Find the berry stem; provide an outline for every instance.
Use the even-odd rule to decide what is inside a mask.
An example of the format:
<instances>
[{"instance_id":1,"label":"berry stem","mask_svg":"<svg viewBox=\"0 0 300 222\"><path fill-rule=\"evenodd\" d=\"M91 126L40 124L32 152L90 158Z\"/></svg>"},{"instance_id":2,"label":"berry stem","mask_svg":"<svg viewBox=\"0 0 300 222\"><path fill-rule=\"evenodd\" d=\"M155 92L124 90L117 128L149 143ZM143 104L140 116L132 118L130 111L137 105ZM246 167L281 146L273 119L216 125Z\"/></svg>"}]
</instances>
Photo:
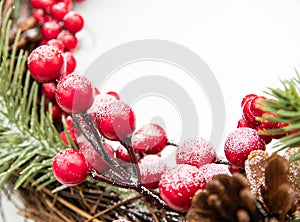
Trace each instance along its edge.
<instances>
[{"instance_id":1,"label":"berry stem","mask_svg":"<svg viewBox=\"0 0 300 222\"><path fill-rule=\"evenodd\" d=\"M179 145L174 142L168 141L167 140L167 145L174 146L174 147L178 147Z\"/></svg>"},{"instance_id":2,"label":"berry stem","mask_svg":"<svg viewBox=\"0 0 300 222\"><path fill-rule=\"evenodd\" d=\"M112 167L115 172L116 172L115 176L118 176L120 180L125 181L128 183L133 183L130 180L131 177L117 161L110 157L108 153L106 152L104 147L103 144L103 138L94 126L92 121L87 113L83 113L79 114L73 114L72 117L74 121L75 127L79 129L85 138L90 142L92 146L103 159L106 163L108 163L110 167ZM89 128L88 130L86 127L87 125Z\"/></svg>"},{"instance_id":3,"label":"berry stem","mask_svg":"<svg viewBox=\"0 0 300 222\"><path fill-rule=\"evenodd\" d=\"M132 146L131 145L131 138L127 138L120 142L127 150L129 154L131 162L131 165L137 178L137 186L141 186L141 175L140 170L138 165L138 161L136 157L135 153Z\"/></svg>"},{"instance_id":4,"label":"berry stem","mask_svg":"<svg viewBox=\"0 0 300 222\"><path fill-rule=\"evenodd\" d=\"M151 191L145 187L144 186L140 186L140 187L137 191L137 189L135 190L141 194L146 197L147 201L153 205L159 207L166 209L170 209L168 205L157 195L155 194Z\"/></svg>"}]
</instances>

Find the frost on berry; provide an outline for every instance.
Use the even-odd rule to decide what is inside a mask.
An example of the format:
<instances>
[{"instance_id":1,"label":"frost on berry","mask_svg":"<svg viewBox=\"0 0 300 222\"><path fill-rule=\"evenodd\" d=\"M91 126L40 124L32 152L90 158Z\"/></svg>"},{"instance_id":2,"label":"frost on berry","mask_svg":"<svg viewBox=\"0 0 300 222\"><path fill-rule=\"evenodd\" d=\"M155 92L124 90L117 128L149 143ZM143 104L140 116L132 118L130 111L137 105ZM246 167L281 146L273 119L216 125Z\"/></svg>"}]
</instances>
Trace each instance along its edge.
<instances>
[{"instance_id":1,"label":"frost on berry","mask_svg":"<svg viewBox=\"0 0 300 222\"><path fill-rule=\"evenodd\" d=\"M205 179L207 185L207 183L209 183L214 175L223 174L231 175L230 171L229 170L227 165L221 164L209 163L204 165L199 168L200 172Z\"/></svg>"},{"instance_id":2,"label":"frost on berry","mask_svg":"<svg viewBox=\"0 0 300 222\"><path fill-rule=\"evenodd\" d=\"M54 175L59 182L65 185L69 186L73 186L78 185L85 181L86 178L88 174L89 170L87 162L83 154L78 150L72 149L73 148L69 148L59 152L54 158L52 165L52 168Z\"/></svg>"},{"instance_id":3,"label":"frost on berry","mask_svg":"<svg viewBox=\"0 0 300 222\"><path fill-rule=\"evenodd\" d=\"M161 198L166 202L169 207L175 210L184 212L188 211L191 206L192 198L196 192L200 189L205 189L205 180L200 173L199 169L197 167L185 164L181 164L169 169L163 174L159 183L159 189Z\"/></svg>"},{"instance_id":4,"label":"frost on berry","mask_svg":"<svg viewBox=\"0 0 300 222\"><path fill-rule=\"evenodd\" d=\"M131 162L131 159L129 154L125 147L120 145L121 146L118 146L115 152L116 154L116 158L117 158L125 162L129 162L127 163Z\"/></svg>"},{"instance_id":5,"label":"frost on berry","mask_svg":"<svg viewBox=\"0 0 300 222\"><path fill-rule=\"evenodd\" d=\"M195 166L199 168L201 166L205 164L214 162L216 159L216 152L212 144L211 145L208 141L201 137L197 137L195 138L187 139L181 144L179 146L176 153L176 160L177 164L189 164Z\"/></svg>"},{"instance_id":6,"label":"frost on berry","mask_svg":"<svg viewBox=\"0 0 300 222\"><path fill-rule=\"evenodd\" d=\"M89 109L93 103L94 99L94 88L86 77L80 75L70 74L61 79L56 88L55 95L56 101L63 111L70 113L80 113L85 111Z\"/></svg>"},{"instance_id":7,"label":"frost on berry","mask_svg":"<svg viewBox=\"0 0 300 222\"><path fill-rule=\"evenodd\" d=\"M120 100L116 100L113 96L107 95L114 98L113 100L109 100L103 103L97 104L95 114L96 112L96 120L98 128L102 135L106 138L110 140L114 140L114 141L118 140L120 141L128 137L130 137L135 129L135 115L133 111L129 105Z\"/></svg>"},{"instance_id":8,"label":"frost on berry","mask_svg":"<svg viewBox=\"0 0 300 222\"><path fill-rule=\"evenodd\" d=\"M53 46L45 45L41 45L32 51L28 58L28 68L33 78L39 82L50 82L56 79L61 74L63 69L64 61L62 54L62 52L57 48Z\"/></svg>"},{"instance_id":9,"label":"frost on berry","mask_svg":"<svg viewBox=\"0 0 300 222\"><path fill-rule=\"evenodd\" d=\"M158 153L163 150L166 145L167 145L167 136L165 131L162 127L157 124L150 123L144 125L137 131L136 131L132 137L132 146L135 151L136 152L140 153L144 152L148 154L154 154Z\"/></svg>"},{"instance_id":10,"label":"frost on berry","mask_svg":"<svg viewBox=\"0 0 300 222\"><path fill-rule=\"evenodd\" d=\"M244 167L244 163L251 151L256 150L265 150L265 143L256 130L249 128L238 128L229 134L225 141L225 144L224 149L225 155L229 162L233 164L238 167Z\"/></svg>"},{"instance_id":11,"label":"frost on berry","mask_svg":"<svg viewBox=\"0 0 300 222\"><path fill-rule=\"evenodd\" d=\"M145 155L138 163L138 165L140 169L141 178L141 182L145 187L153 189L158 187L159 181L161 177L161 176L165 171L167 169L167 165L166 164L160 156L154 155L148 154L150 155Z\"/></svg>"},{"instance_id":12,"label":"frost on berry","mask_svg":"<svg viewBox=\"0 0 300 222\"><path fill-rule=\"evenodd\" d=\"M90 167L94 169L100 173L103 173L106 169L110 167L108 163L103 159L97 151L93 148L91 144L87 142L87 143L80 144L80 151L82 152L86 159ZM114 158L114 152L111 146L106 143L104 145L104 149L107 154L112 158Z\"/></svg>"}]
</instances>

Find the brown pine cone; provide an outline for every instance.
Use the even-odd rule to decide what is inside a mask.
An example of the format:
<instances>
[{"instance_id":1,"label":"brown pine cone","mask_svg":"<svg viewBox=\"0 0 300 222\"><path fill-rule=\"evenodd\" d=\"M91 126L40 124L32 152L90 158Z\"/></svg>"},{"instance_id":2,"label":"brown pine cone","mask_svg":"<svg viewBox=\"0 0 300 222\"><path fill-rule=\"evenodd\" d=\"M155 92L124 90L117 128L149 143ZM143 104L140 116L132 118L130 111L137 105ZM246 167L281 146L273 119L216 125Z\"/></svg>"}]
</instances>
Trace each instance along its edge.
<instances>
[{"instance_id":1,"label":"brown pine cone","mask_svg":"<svg viewBox=\"0 0 300 222\"><path fill-rule=\"evenodd\" d=\"M242 174L236 173L231 176L225 175L218 175L214 176L211 182L207 184L206 189L197 192L193 199L192 206L187 215L188 222L199 222L203 221L214 222L257 222L276 221L283 222L293 218L299 208L299 200L297 197L292 185L288 183L289 167L288 161L284 158L278 155L274 155L268 158L260 153L255 161L251 158L246 164L250 163L254 165L246 167L246 171L251 183Z\"/></svg>"}]
</instances>

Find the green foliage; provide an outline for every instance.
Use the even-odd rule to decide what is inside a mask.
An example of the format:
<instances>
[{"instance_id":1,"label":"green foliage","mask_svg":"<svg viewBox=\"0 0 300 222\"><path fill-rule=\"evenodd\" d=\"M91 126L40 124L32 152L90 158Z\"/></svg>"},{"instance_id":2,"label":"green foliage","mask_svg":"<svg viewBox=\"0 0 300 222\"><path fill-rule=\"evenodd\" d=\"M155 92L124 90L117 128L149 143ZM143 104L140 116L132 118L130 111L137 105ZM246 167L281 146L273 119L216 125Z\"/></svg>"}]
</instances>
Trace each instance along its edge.
<instances>
[{"instance_id":1,"label":"green foliage","mask_svg":"<svg viewBox=\"0 0 300 222\"><path fill-rule=\"evenodd\" d=\"M15 184L16 189L21 186L34 185L39 189L47 185L56 181L51 169L52 161L57 152L65 147L53 123L51 115L51 103L49 106L49 113L45 113L45 98L39 98L38 90L39 84L32 80L29 73L26 68L28 52L16 49L20 35L19 31L14 41L13 48L9 50L9 31L12 25L10 18L12 11L11 8L5 16L4 20L0 22L1 26L0 45L0 164L0 189L12 175L16 175L18 179ZM0 18L2 18L1 14L3 5L3 1L0 2Z\"/></svg>"},{"instance_id":2,"label":"green foliage","mask_svg":"<svg viewBox=\"0 0 300 222\"><path fill-rule=\"evenodd\" d=\"M272 134L276 135L281 134L285 135L278 142L274 144L274 150L279 151L292 147L300 147L300 77L297 71L297 76L289 80L285 80L281 81L283 88L270 88L266 93L273 97L276 100L272 101L266 101L266 107L261 107L266 111L274 113L279 117L273 118L269 117L265 118L265 120L277 122L286 123L285 127L278 129L274 129L266 130L263 134ZM300 153L296 153L291 156L292 161L300 160Z\"/></svg>"}]
</instances>

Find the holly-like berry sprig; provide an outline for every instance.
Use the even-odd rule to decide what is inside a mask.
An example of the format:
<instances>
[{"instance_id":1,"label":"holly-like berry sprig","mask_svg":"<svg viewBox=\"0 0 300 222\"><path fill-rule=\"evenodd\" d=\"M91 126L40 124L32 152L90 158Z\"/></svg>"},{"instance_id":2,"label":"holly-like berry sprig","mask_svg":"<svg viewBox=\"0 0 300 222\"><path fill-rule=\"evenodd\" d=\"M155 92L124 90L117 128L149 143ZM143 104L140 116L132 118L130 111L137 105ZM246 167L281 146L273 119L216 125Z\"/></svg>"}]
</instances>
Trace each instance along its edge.
<instances>
[{"instance_id":1,"label":"holly-like berry sprig","mask_svg":"<svg viewBox=\"0 0 300 222\"><path fill-rule=\"evenodd\" d=\"M228 167L214 162L220 162L214 147L203 138L194 138L188 139L177 145L170 142L164 129L157 124L148 123L136 130L136 115L130 106L120 99L116 92L102 93L92 85L86 77L76 74L65 75L61 71L62 64L54 61L60 61L62 52L56 46L42 45L35 49L30 55L28 61L28 67L33 76L43 82L42 91L49 99L53 100L67 116L67 131L73 142L79 149L73 147L67 152L61 152L54 158L53 171L58 181L68 186L77 185L89 175L96 180L104 181L119 187L133 189L146 196L151 203L178 211L185 212L189 209L193 195L198 189L205 189L206 184L210 181L212 175L223 173L230 174ZM257 131L249 128L240 128L228 136L225 146L225 154L231 165L242 168L247 157L252 150L265 150L265 142ZM169 169L160 154L167 145L176 145L176 166ZM52 76L46 72L48 66L38 61L38 58L44 58L47 54L54 55L43 62L52 63L52 67L57 72ZM108 146L108 141L118 141L120 145L115 151ZM69 153L76 153L80 158L85 157L85 161L81 160L74 164L75 158L70 158ZM186 174L184 168L190 168L197 173ZM62 132L61 136L68 145L66 132ZM81 169L80 180L78 179L77 166ZM160 196L150 190L158 188ZM59 163L64 163L61 168ZM50 75L52 83L50 79L46 80ZM174 191L170 192L171 186ZM62 167L69 165L73 167ZM191 183L186 181L195 181Z\"/></svg>"}]
</instances>

